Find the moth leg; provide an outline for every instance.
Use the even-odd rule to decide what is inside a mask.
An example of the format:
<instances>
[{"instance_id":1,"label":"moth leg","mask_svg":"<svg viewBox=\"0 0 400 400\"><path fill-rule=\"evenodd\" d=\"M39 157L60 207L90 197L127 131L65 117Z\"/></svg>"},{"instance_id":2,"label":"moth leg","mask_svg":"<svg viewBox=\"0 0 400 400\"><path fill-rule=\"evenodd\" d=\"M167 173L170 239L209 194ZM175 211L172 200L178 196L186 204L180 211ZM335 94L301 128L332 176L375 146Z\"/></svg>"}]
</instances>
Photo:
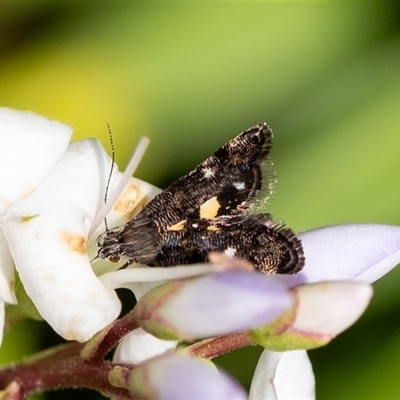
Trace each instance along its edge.
<instances>
[{"instance_id":1,"label":"moth leg","mask_svg":"<svg viewBox=\"0 0 400 400\"><path fill-rule=\"evenodd\" d=\"M133 264L133 260L129 260L125 262L118 270L126 269L128 267L132 264Z\"/></svg>"}]
</instances>

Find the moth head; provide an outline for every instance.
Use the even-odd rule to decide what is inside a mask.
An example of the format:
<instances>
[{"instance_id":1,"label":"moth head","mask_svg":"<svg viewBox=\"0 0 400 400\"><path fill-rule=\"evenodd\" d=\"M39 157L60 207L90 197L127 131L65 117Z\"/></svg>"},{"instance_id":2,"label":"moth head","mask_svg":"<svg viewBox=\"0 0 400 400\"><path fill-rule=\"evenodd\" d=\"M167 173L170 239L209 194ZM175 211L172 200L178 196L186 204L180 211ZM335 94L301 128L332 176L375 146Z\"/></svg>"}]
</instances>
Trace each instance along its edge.
<instances>
[{"instance_id":1,"label":"moth head","mask_svg":"<svg viewBox=\"0 0 400 400\"><path fill-rule=\"evenodd\" d=\"M140 215L126 224L108 230L99 236L97 240L98 254L99 258L107 259L112 262L117 262L122 258L127 259L128 264L137 263L147 265L157 265L157 256L159 248L159 233L156 227L145 215Z\"/></svg>"},{"instance_id":2,"label":"moth head","mask_svg":"<svg viewBox=\"0 0 400 400\"><path fill-rule=\"evenodd\" d=\"M120 259L122 254L121 245L121 233L123 226L121 226L107 231L100 235L97 240L98 252L98 257L103 259L107 259L112 262L117 263Z\"/></svg>"}]
</instances>

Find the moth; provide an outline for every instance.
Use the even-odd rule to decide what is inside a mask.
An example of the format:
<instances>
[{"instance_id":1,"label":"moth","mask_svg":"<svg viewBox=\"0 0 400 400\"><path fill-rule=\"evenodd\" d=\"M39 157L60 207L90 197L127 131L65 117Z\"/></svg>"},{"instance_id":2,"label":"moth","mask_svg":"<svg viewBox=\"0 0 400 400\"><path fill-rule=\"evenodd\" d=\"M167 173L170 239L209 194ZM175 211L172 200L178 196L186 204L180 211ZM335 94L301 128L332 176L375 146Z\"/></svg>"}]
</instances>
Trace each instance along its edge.
<instances>
[{"instance_id":1,"label":"moth","mask_svg":"<svg viewBox=\"0 0 400 400\"><path fill-rule=\"evenodd\" d=\"M260 271L265 274L294 274L304 266L304 254L301 242L292 230L273 220L270 214L256 212L263 204L260 194L264 193L267 198L272 192L275 180L269 155L272 141L272 131L264 122L243 132L220 148L212 155L187 174L175 182L149 202L139 214L126 224L106 231L97 238L98 257L117 262L121 258L127 259L127 265L134 263L165 267L195 263L208 262L208 253L213 252L223 253L250 261Z\"/></svg>"}]
</instances>

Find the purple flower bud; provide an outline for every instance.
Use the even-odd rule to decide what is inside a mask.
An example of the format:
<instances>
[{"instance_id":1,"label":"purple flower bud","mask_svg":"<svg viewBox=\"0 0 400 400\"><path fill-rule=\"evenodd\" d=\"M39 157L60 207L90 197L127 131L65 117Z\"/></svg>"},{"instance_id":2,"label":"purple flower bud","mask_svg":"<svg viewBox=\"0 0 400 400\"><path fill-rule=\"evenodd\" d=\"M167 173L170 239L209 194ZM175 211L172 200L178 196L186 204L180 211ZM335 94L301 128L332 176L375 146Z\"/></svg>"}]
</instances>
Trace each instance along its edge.
<instances>
[{"instance_id":1,"label":"purple flower bud","mask_svg":"<svg viewBox=\"0 0 400 400\"><path fill-rule=\"evenodd\" d=\"M138 366L131 374L129 381L129 388L133 398L148 398L164 400L181 399L191 399L246 400L247 396L244 390L230 377L226 373L217 370L211 362L175 354L152 359Z\"/></svg>"},{"instance_id":2,"label":"purple flower bud","mask_svg":"<svg viewBox=\"0 0 400 400\"><path fill-rule=\"evenodd\" d=\"M257 343L271 350L282 351L296 349L309 349L325 345L330 342L333 338L354 323L364 312L372 296L372 290L371 286L363 283L334 281L303 285L293 288L297 298L294 318L289 325L286 319L274 321L272 328L276 331L275 335L268 325L256 329L251 333Z\"/></svg>"},{"instance_id":3,"label":"purple flower bud","mask_svg":"<svg viewBox=\"0 0 400 400\"><path fill-rule=\"evenodd\" d=\"M276 276L264 276L257 272L239 271L231 271L208 275L197 278L171 282L150 291L138 302L135 312L143 329L163 339L171 339L175 338L190 340L197 338L226 334L257 327L273 320L292 307L294 302L293 296Z\"/></svg>"}]
</instances>

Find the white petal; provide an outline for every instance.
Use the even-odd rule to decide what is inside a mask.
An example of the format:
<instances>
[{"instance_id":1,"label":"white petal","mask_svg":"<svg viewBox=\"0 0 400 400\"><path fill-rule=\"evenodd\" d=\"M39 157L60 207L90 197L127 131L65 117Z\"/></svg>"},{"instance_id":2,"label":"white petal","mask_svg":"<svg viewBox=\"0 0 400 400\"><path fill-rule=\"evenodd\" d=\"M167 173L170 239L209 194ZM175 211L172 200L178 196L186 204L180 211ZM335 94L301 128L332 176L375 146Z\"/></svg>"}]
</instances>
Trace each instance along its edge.
<instances>
[{"instance_id":1,"label":"white petal","mask_svg":"<svg viewBox=\"0 0 400 400\"><path fill-rule=\"evenodd\" d=\"M128 222L142 210L145 205L161 191L160 189L136 178L130 177L127 182L119 197L113 206L109 210L106 216L107 220L107 224L109 228L124 224ZM93 225L97 228L91 227L91 233L93 230L93 237L95 238L105 231L104 219L102 209L93 222ZM114 186L118 185L123 176L123 173L118 173L115 180ZM103 206L108 210L109 206Z\"/></svg>"},{"instance_id":2,"label":"white petal","mask_svg":"<svg viewBox=\"0 0 400 400\"><path fill-rule=\"evenodd\" d=\"M0 172L0 213L2 213L15 202L26 197L33 192L62 156L66 149L73 129L58 122L49 120L31 112L23 112L5 108L0 108Z\"/></svg>"},{"instance_id":3,"label":"white petal","mask_svg":"<svg viewBox=\"0 0 400 400\"><path fill-rule=\"evenodd\" d=\"M125 224L140 212L148 202L161 192L160 189L148 183L136 178L130 177L124 189L115 203L107 215L107 222L110 228L118 225ZM118 185L123 176L122 172L117 174L114 187ZM95 232L101 234L105 229Z\"/></svg>"},{"instance_id":4,"label":"white petal","mask_svg":"<svg viewBox=\"0 0 400 400\"><path fill-rule=\"evenodd\" d=\"M168 351L176 349L177 341L173 341L161 340L139 328L128 334L118 346L114 355L113 362L122 363L139 363L151 358L162 354Z\"/></svg>"},{"instance_id":5,"label":"white petal","mask_svg":"<svg viewBox=\"0 0 400 400\"><path fill-rule=\"evenodd\" d=\"M27 293L34 303L42 317L62 336L68 340L86 341L98 331L114 320L120 312L120 303L114 291L106 288L97 278L92 270L85 249L85 243L87 231L87 225L82 217L69 217L68 221L62 218L39 216L25 222L17 219L5 221L3 226L17 268Z\"/></svg>"},{"instance_id":6,"label":"white petal","mask_svg":"<svg viewBox=\"0 0 400 400\"><path fill-rule=\"evenodd\" d=\"M118 287L122 287L131 290L134 294L137 301L145 294L150 290L167 282L163 281L156 281L154 282L144 282L126 283L123 285Z\"/></svg>"},{"instance_id":7,"label":"white petal","mask_svg":"<svg viewBox=\"0 0 400 400\"><path fill-rule=\"evenodd\" d=\"M8 303L16 304L17 301L15 295L15 291L14 264L10 253L8 244L5 238L2 230L0 228L0 301Z\"/></svg>"},{"instance_id":8,"label":"white petal","mask_svg":"<svg viewBox=\"0 0 400 400\"><path fill-rule=\"evenodd\" d=\"M199 276L215 272L215 267L210 264L193 264L189 266L179 266L166 268L164 267L145 267L141 266L124 269L108 273L101 276L100 279L107 285L114 288L119 288L123 287L128 288L136 292L133 288L132 283L159 282L158 284L162 284L167 280L183 279L184 278Z\"/></svg>"},{"instance_id":9,"label":"white petal","mask_svg":"<svg viewBox=\"0 0 400 400\"><path fill-rule=\"evenodd\" d=\"M120 303L114 291L104 286L96 277L91 268L86 252L86 239L93 217L102 204L110 167L110 160L96 140L87 140L72 144L54 170L30 197L12 207L2 225L4 232L9 243L11 252L25 288L40 313L60 335L66 338L81 341L87 340L94 334L116 318L120 309Z\"/></svg>"},{"instance_id":10,"label":"white petal","mask_svg":"<svg viewBox=\"0 0 400 400\"><path fill-rule=\"evenodd\" d=\"M304 232L299 235L304 248L306 261L304 269L296 275L281 276L288 284L293 285L332 280L359 280L364 282L371 283L380 278L400 263L400 227L374 224L343 224Z\"/></svg>"},{"instance_id":11,"label":"white petal","mask_svg":"<svg viewBox=\"0 0 400 400\"><path fill-rule=\"evenodd\" d=\"M97 229L101 222L109 213L114 204L117 203L117 199L121 199L121 194L126 188L130 179L131 179L133 174L140 162L149 143L149 138L141 138L141 139L137 147L128 164L127 168L124 173L120 175L118 184L113 188L109 187L109 189L107 192L107 202L102 209L97 215L96 219L93 221L91 230L90 234Z\"/></svg>"},{"instance_id":12,"label":"white petal","mask_svg":"<svg viewBox=\"0 0 400 400\"><path fill-rule=\"evenodd\" d=\"M259 359L252 381L249 394L249 400L278 400L274 379L279 361L284 353L275 352L267 350L264 350Z\"/></svg>"},{"instance_id":13,"label":"white petal","mask_svg":"<svg viewBox=\"0 0 400 400\"><path fill-rule=\"evenodd\" d=\"M283 353L264 350L260 357L252 382L250 390L249 399L252 400L275 399L280 400L303 399L315 399L315 380L310 361L305 350L288 351Z\"/></svg>"},{"instance_id":14,"label":"white petal","mask_svg":"<svg viewBox=\"0 0 400 400\"><path fill-rule=\"evenodd\" d=\"M67 215L83 215L89 217L88 224L102 206L109 172L111 167L110 160L98 141L94 139L88 139L70 144L59 163L53 169L40 186L37 191L22 202L16 204L9 210L8 215L21 216L33 216L41 214L60 216ZM117 171L114 172L111 184L114 184Z\"/></svg>"}]
</instances>

